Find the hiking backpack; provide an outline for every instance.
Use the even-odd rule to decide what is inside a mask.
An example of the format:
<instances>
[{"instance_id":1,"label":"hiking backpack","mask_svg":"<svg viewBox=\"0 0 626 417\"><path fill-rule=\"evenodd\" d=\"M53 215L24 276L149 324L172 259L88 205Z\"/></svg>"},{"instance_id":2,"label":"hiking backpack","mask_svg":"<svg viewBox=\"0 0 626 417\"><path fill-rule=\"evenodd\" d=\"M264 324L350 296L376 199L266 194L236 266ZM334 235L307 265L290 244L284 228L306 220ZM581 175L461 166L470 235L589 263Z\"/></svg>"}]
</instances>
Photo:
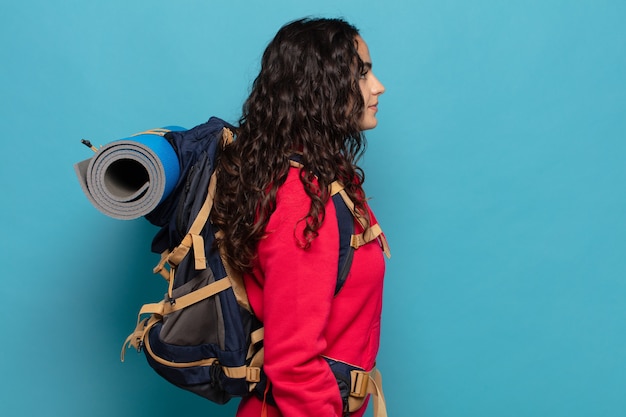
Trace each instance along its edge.
<instances>
[{"instance_id":1,"label":"hiking backpack","mask_svg":"<svg viewBox=\"0 0 626 417\"><path fill-rule=\"evenodd\" d=\"M216 188L215 162L217 152L233 140L234 127L213 116L209 121L186 131L168 131L156 130L151 133L163 135L177 153L181 169L180 180L170 195L145 217L153 224L160 227L152 242L152 251L161 254L161 260L152 272L162 275L168 283L167 292L161 302L146 304L139 311L136 328L125 341L121 356L122 362L127 347L143 351L151 367L172 384L220 404L225 403L234 397L243 397L254 393L271 402L271 394L263 370L263 326L251 310L241 276L231 269L213 244L217 231L209 220ZM337 215L340 239L338 274L335 294L340 290L349 272L354 249L378 237L387 254L389 250L378 225L369 226L357 212L340 183L334 182L330 188ZM368 393L377 393L379 386L366 371L345 363L327 359L339 385L346 413L364 399ZM354 235L354 218L363 224L365 233ZM295 159L291 165L302 167Z\"/></svg>"}]
</instances>

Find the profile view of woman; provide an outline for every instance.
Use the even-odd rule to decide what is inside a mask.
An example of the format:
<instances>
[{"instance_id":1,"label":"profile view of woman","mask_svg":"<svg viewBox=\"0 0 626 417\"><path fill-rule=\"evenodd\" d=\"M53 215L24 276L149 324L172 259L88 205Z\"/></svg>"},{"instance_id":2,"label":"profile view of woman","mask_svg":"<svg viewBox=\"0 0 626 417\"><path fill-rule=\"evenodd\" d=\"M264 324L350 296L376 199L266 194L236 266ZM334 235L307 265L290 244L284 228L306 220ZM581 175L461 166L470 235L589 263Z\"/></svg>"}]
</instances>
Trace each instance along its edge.
<instances>
[{"instance_id":1,"label":"profile view of woman","mask_svg":"<svg viewBox=\"0 0 626 417\"><path fill-rule=\"evenodd\" d=\"M280 29L263 54L260 71L245 102L235 141L222 152L218 165L218 189L212 216L213 222L225 232L218 242L231 266L242 272L251 307L265 327L263 370L269 383L265 395L245 397L236 412L238 417L303 417L362 416L366 406L350 411L347 399L342 394L328 361L340 361L369 371L374 367L379 344L386 243L382 234L378 234L355 250L350 271L340 291L335 295L338 274L339 244L338 222L331 196L331 183L338 181L353 202L361 222L355 220L355 235L378 224L367 204L363 188L364 172L356 165L365 148L364 131L376 127L379 98L386 90L372 72L372 63L368 47L355 27L340 19L310 19L291 22Z\"/></svg>"}]
</instances>

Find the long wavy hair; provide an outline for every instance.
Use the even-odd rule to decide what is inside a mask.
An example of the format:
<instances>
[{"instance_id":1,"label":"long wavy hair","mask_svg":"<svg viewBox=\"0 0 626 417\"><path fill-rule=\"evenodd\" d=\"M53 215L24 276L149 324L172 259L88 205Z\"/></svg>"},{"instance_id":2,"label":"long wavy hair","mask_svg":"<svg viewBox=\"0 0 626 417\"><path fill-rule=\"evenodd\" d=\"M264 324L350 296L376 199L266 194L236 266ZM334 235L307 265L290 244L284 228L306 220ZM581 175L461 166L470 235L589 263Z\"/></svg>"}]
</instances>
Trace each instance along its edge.
<instances>
[{"instance_id":1,"label":"long wavy hair","mask_svg":"<svg viewBox=\"0 0 626 417\"><path fill-rule=\"evenodd\" d=\"M287 178L291 156L298 154L305 169L300 170L300 179L306 193L310 198L310 205L302 234L295 239L305 251L316 237L325 217L325 204L329 198L329 184L335 180L342 182L346 191L355 203L357 210L367 217L364 195L361 188L364 178L363 172L356 164L366 145L359 123L363 113L364 103L358 80L364 71L364 64L357 51L358 29L341 19L311 19L307 18L289 23L280 29L263 54L260 71L244 104L235 141L221 152L218 161L218 187L212 214L212 222L225 233L217 241L231 266L241 271L251 271L254 261L256 248L275 209L277 191Z\"/></svg>"}]
</instances>

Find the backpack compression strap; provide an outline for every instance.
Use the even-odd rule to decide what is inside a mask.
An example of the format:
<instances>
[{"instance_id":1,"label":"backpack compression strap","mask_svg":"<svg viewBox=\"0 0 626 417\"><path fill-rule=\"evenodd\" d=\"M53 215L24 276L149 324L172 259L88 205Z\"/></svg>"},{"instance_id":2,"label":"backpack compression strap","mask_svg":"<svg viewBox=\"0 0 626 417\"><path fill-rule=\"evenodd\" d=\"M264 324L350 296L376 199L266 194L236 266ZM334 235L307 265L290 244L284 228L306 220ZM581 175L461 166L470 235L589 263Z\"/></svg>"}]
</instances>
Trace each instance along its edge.
<instances>
[{"instance_id":1,"label":"backpack compression strap","mask_svg":"<svg viewBox=\"0 0 626 417\"><path fill-rule=\"evenodd\" d=\"M197 215L181 243L171 251L166 251L162 253L160 262L155 267L153 273L159 273L169 282L168 295L172 297L174 281L174 270L187 255L192 247L194 252L195 270L201 270L206 269L206 262L204 240L200 234L208 220L212 209L217 186L217 175L214 171L210 178L206 197ZM222 137L222 146L225 146L233 141L233 132L229 129L224 127ZM169 270L165 268L165 264L170 266Z\"/></svg>"},{"instance_id":2,"label":"backpack compression strap","mask_svg":"<svg viewBox=\"0 0 626 417\"><path fill-rule=\"evenodd\" d=\"M148 340L146 337L147 333L153 325L161 321L164 316L183 309L227 289L231 286L230 281L226 279L222 279L213 282L197 290L177 298L175 304L163 300L157 303L151 303L143 305L138 314L137 324L134 332L130 334L124 343L122 350L121 357L122 363L124 360L125 347L133 347L140 351L141 346ZM142 319L145 314L151 314L150 318ZM151 355L156 358L156 355Z\"/></svg>"},{"instance_id":3,"label":"backpack compression strap","mask_svg":"<svg viewBox=\"0 0 626 417\"><path fill-rule=\"evenodd\" d=\"M206 269L206 261L204 244L204 240L200 233L202 229L208 220L210 212L212 208L217 182L216 173L214 172L210 179L207 196L198 214L187 233L180 244L171 251L166 251L162 254L160 262L155 267L153 273L160 273L165 279L169 281L168 294L171 298L174 284L174 273L175 269L186 256L193 247L193 250L196 270L201 270ZM169 270L164 267L166 263L170 266Z\"/></svg>"}]
</instances>

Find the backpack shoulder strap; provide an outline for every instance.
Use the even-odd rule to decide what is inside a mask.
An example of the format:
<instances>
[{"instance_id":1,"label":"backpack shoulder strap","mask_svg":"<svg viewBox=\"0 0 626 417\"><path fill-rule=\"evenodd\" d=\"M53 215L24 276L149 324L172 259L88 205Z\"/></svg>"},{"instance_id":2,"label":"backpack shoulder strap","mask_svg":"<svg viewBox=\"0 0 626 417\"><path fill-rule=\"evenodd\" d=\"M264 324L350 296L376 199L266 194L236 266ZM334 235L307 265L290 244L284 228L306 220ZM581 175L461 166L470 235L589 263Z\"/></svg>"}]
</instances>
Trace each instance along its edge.
<instances>
[{"instance_id":1,"label":"backpack shoulder strap","mask_svg":"<svg viewBox=\"0 0 626 417\"><path fill-rule=\"evenodd\" d=\"M337 218L340 240L340 251L339 256L337 281L335 291L335 295L338 293L344 284L351 267L353 258L354 250L378 238L384 253L389 259L391 255L389 247L386 239L379 224L370 225L367 219L356 211L354 203L345 191L344 186L338 181L334 181L329 187ZM303 168L304 166L296 155L290 159L290 166L297 168ZM358 234L354 234L354 220L356 219L365 231Z\"/></svg>"},{"instance_id":2,"label":"backpack shoulder strap","mask_svg":"<svg viewBox=\"0 0 626 417\"><path fill-rule=\"evenodd\" d=\"M354 220L352 214L340 195L338 193L331 196L333 201L337 218L340 242L339 251L338 273L335 291L335 295L339 292L345 282L351 267L355 248L351 246L351 241L354 234Z\"/></svg>"}]
</instances>

